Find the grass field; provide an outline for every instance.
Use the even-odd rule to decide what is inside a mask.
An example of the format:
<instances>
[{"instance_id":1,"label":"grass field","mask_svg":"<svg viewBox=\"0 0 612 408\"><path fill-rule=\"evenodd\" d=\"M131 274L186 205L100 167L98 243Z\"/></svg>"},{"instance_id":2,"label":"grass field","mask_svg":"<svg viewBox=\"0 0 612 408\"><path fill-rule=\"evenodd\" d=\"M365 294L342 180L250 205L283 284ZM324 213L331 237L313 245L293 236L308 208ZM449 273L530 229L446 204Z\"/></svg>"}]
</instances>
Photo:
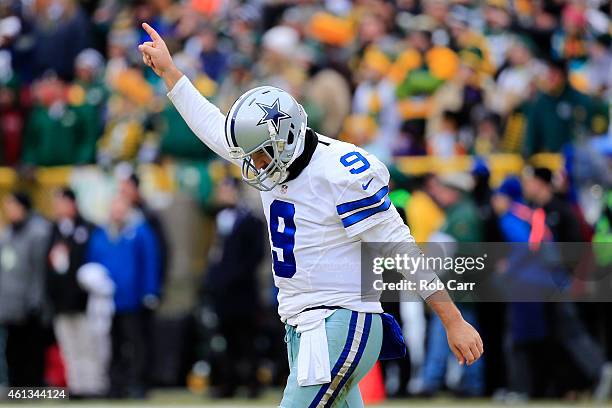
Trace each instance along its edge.
<instances>
[{"instance_id":1,"label":"grass field","mask_svg":"<svg viewBox=\"0 0 612 408\"><path fill-rule=\"evenodd\" d=\"M55 406L66 405L72 408L87 407L101 407L105 406L118 407L188 407L223 408L228 407L239 408L262 407L277 407L281 396L281 391L269 391L256 400L250 400L238 398L229 400L212 400L190 393L184 389L170 390L164 389L152 393L151 398L145 401L112 401L104 400L83 402L79 401L61 403L57 402L45 401L35 403L23 401L13 404L8 401L0 401L0 407L35 407L41 404ZM397 399L389 400L382 404L368 406L368 408L399 407L454 407L458 408L481 407L503 407L508 405L497 403L489 399L473 399L463 400L440 397L431 399ZM583 401L574 402L548 401L539 401L526 404L523 406L536 407L557 407L578 406L612 406L612 402L605 405L599 405Z\"/></svg>"}]
</instances>

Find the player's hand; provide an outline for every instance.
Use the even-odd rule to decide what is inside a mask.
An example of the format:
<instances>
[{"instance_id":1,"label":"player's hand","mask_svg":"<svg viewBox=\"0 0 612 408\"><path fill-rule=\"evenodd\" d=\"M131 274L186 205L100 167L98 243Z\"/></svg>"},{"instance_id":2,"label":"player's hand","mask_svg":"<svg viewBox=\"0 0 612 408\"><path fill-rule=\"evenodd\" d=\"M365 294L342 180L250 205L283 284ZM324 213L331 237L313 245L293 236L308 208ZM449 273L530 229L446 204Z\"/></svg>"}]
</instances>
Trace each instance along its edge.
<instances>
[{"instance_id":1,"label":"player's hand","mask_svg":"<svg viewBox=\"0 0 612 408\"><path fill-rule=\"evenodd\" d=\"M480 358L484 351L482 339L473 326L461 318L446 327L448 343L451 350L461 365L465 364L470 365Z\"/></svg>"},{"instance_id":2,"label":"player's hand","mask_svg":"<svg viewBox=\"0 0 612 408\"><path fill-rule=\"evenodd\" d=\"M147 23L142 23L143 29L148 33L152 40L145 42L138 47L142 54L143 62L148 66L152 68L154 72L164 80L170 90L182 75L175 66L169 51L162 37Z\"/></svg>"}]
</instances>

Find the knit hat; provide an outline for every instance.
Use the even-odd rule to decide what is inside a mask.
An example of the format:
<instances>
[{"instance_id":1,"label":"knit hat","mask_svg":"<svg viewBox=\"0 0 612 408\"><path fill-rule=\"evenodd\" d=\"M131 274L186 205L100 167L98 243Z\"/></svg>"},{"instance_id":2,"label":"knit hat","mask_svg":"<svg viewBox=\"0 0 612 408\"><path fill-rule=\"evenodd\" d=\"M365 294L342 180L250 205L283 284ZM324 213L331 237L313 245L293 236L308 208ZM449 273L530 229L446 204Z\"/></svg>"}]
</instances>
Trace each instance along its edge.
<instances>
[{"instance_id":1,"label":"knit hat","mask_svg":"<svg viewBox=\"0 0 612 408\"><path fill-rule=\"evenodd\" d=\"M369 68L378 72L381 74L386 74L389 70L391 66L391 62L387 55L378 48L374 46L368 48L363 57L362 63Z\"/></svg>"},{"instance_id":2,"label":"knit hat","mask_svg":"<svg viewBox=\"0 0 612 408\"><path fill-rule=\"evenodd\" d=\"M286 26L276 26L265 32L262 38L262 43L264 48L271 50L277 53L288 57L291 56L300 42L299 33L293 28Z\"/></svg>"},{"instance_id":3,"label":"knit hat","mask_svg":"<svg viewBox=\"0 0 612 408\"><path fill-rule=\"evenodd\" d=\"M522 201L522 188L521 183L518 177L514 176L507 176L497 190L496 193L505 195L509 197L514 201L518 202Z\"/></svg>"},{"instance_id":4,"label":"knit hat","mask_svg":"<svg viewBox=\"0 0 612 408\"><path fill-rule=\"evenodd\" d=\"M350 21L333 15L328 13L321 12L314 14L308 25L308 32L312 37L321 42L329 45L341 47L346 46L355 38L355 31L353 26Z\"/></svg>"},{"instance_id":5,"label":"knit hat","mask_svg":"<svg viewBox=\"0 0 612 408\"><path fill-rule=\"evenodd\" d=\"M92 70L98 70L103 69L104 63L104 59L102 55L96 49L89 48L80 52L77 56L75 60L75 67L81 67L88 68Z\"/></svg>"},{"instance_id":6,"label":"knit hat","mask_svg":"<svg viewBox=\"0 0 612 408\"><path fill-rule=\"evenodd\" d=\"M479 157L478 157L476 158L475 158L473 166L471 170L472 175L485 178L490 176L490 171L487 164L485 160Z\"/></svg>"},{"instance_id":7,"label":"knit hat","mask_svg":"<svg viewBox=\"0 0 612 408\"><path fill-rule=\"evenodd\" d=\"M472 176L468 173L462 172L457 173L452 173L442 174L438 176L440 183L445 186L459 191L468 192L472 190L474 186L474 181Z\"/></svg>"},{"instance_id":8,"label":"knit hat","mask_svg":"<svg viewBox=\"0 0 612 408\"><path fill-rule=\"evenodd\" d=\"M30 196L26 193L21 191L16 191L9 194L18 203L27 211L28 211L32 208L32 204Z\"/></svg>"}]
</instances>

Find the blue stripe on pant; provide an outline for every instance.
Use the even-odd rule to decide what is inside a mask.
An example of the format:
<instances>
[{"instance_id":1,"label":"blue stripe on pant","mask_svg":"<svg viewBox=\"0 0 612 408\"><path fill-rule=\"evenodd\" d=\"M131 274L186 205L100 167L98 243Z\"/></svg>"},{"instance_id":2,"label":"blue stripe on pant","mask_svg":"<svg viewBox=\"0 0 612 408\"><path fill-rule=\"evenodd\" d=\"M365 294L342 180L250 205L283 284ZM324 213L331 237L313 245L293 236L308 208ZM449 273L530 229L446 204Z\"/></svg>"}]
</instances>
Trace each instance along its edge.
<instances>
[{"instance_id":1,"label":"blue stripe on pant","mask_svg":"<svg viewBox=\"0 0 612 408\"><path fill-rule=\"evenodd\" d=\"M286 326L287 333L286 338L290 369L290 373L281 404L281 408L330 407L364 407L357 385L359 381L373 366L378 358L382 341L382 324L379 314L361 313L355 312L344 309L339 309L326 319L325 323L330 359L332 382L323 385L300 387L297 383L297 359L299 348L299 336L294 327Z\"/></svg>"}]
</instances>

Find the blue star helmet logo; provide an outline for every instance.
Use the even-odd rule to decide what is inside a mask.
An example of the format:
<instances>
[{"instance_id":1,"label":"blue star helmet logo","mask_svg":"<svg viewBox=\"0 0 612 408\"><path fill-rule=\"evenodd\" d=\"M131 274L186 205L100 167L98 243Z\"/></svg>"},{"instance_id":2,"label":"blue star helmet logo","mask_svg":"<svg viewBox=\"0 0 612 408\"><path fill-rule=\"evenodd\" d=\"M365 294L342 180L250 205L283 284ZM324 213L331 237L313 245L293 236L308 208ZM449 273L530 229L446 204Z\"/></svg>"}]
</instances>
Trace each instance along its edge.
<instances>
[{"instance_id":1,"label":"blue star helmet logo","mask_svg":"<svg viewBox=\"0 0 612 408\"><path fill-rule=\"evenodd\" d=\"M256 125L260 125L271 122L277 134L279 133L280 125L280 121L284 119L288 119L292 117L281 110L278 97L271 106L261 103L256 103L258 107L262 109L264 113L264 115L259 121Z\"/></svg>"}]
</instances>

